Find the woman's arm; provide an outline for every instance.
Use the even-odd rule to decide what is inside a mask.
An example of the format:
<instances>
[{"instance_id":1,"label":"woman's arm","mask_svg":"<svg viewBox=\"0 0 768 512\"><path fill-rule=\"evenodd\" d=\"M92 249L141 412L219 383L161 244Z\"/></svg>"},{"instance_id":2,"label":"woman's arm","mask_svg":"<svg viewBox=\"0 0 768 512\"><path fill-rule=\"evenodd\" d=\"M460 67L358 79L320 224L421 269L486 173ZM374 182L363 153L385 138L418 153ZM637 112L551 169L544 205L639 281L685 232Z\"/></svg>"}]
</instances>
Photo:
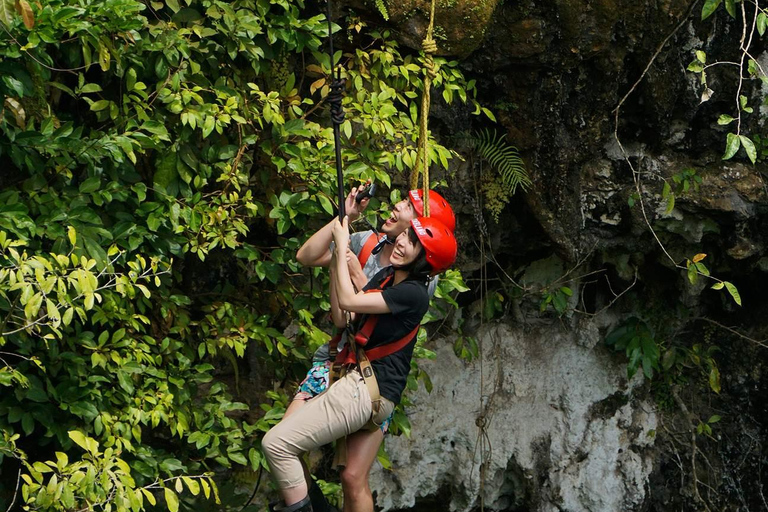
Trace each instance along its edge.
<instances>
[{"instance_id":1,"label":"woman's arm","mask_svg":"<svg viewBox=\"0 0 768 512\"><path fill-rule=\"evenodd\" d=\"M338 301L334 276L335 273L334 268L334 262L335 258L333 258L331 262L331 266L330 270L331 274L330 279L330 292L331 314L334 325L338 328L343 329L347 323L346 312L340 308Z\"/></svg>"},{"instance_id":2,"label":"woman's arm","mask_svg":"<svg viewBox=\"0 0 768 512\"><path fill-rule=\"evenodd\" d=\"M335 250L334 274L333 279L335 287L335 292L338 302L339 308L350 312L368 314L383 314L390 313L390 309L379 292L367 294L363 292L355 293L350 277L348 266L346 262L346 253L349 241L348 220L345 216L343 224L335 222L333 226L333 238L336 243Z\"/></svg>"}]
</instances>

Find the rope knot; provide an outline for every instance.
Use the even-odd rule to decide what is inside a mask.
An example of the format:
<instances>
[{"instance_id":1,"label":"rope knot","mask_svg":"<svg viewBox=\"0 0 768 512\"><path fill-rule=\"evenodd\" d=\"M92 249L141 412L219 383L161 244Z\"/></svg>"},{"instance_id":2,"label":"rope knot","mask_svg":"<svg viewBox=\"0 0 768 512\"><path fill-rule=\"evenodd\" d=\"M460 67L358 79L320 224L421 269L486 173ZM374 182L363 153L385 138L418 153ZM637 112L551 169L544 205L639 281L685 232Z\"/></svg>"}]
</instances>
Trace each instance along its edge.
<instances>
[{"instance_id":1,"label":"rope knot","mask_svg":"<svg viewBox=\"0 0 768 512\"><path fill-rule=\"evenodd\" d=\"M424 39L422 44L422 48L425 54L425 71L431 80L435 79L437 75L434 62L433 55L437 50L437 46L435 40L428 36L428 37Z\"/></svg>"},{"instance_id":2,"label":"rope knot","mask_svg":"<svg viewBox=\"0 0 768 512\"><path fill-rule=\"evenodd\" d=\"M333 123L339 125L344 122L345 116L342 103L344 95L345 85L345 80L339 78L332 81L330 85L330 90L327 97L327 100L330 106L331 118Z\"/></svg>"},{"instance_id":3,"label":"rope knot","mask_svg":"<svg viewBox=\"0 0 768 512\"><path fill-rule=\"evenodd\" d=\"M428 55L437 53L437 46L436 41L432 38L428 36L428 37L423 40L422 45L423 52Z\"/></svg>"}]
</instances>

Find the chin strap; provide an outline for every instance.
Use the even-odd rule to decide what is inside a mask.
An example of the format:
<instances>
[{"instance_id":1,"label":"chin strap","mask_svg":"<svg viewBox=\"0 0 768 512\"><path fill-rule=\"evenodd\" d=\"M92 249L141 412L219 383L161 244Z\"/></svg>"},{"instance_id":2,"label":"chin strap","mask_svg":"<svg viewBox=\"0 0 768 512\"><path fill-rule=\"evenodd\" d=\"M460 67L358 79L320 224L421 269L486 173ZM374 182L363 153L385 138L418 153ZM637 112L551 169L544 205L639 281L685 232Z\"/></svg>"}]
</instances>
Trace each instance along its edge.
<instances>
[{"instance_id":1,"label":"chin strap","mask_svg":"<svg viewBox=\"0 0 768 512\"><path fill-rule=\"evenodd\" d=\"M374 255L378 254L383 249L385 245L393 245L395 241L390 239L386 234L383 234L378 241L371 251L371 254Z\"/></svg>"}]
</instances>

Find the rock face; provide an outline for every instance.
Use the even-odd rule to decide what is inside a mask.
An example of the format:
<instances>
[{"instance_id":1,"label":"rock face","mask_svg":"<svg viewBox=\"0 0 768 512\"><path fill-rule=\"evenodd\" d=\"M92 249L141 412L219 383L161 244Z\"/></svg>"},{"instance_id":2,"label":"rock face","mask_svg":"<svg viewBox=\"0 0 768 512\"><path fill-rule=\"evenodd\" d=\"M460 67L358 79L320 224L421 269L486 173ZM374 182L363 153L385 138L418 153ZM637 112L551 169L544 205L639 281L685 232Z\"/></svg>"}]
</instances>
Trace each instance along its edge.
<instances>
[{"instance_id":1,"label":"rock face","mask_svg":"<svg viewBox=\"0 0 768 512\"><path fill-rule=\"evenodd\" d=\"M736 124L717 124L720 114L735 115L735 99L742 93L755 111L743 115L739 129L760 143L765 132L763 98L767 89L757 80L746 81L739 92L735 65L707 69L707 87L687 67L701 49L709 62L735 60L743 27L722 8L701 22L701 3L681 1L550 0L490 3L492 15L478 20L486 32L481 44L445 46L463 57L462 68L477 81L479 100L496 112L499 130L521 151L534 184L527 194L516 197L482 241L483 226L475 213L484 198L465 199L479 175L475 158L456 165L446 196L459 212L460 265L466 278L482 283L501 298L492 306L477 295L464 300L464 332L483 339L482 363L457 360L450 348L440 348L436 362L423 364L435 384L432 396L420 391L409 411L415 437L387 440L395 471L376 470L371 480L383 510L467 510L572 511L764 510L762 474L768 471L761 448L768 440L768 414L755 397L768 387L768 320L764 290L768 288L768 148L760 149L754 166L742 150L733 159L722 161L727 134L736 132ZM652 381L637 377L627 384L627 357L605 347L605 334L631 316L648 325L657 351ZM412 48L420 47L426 1L390 5L393 32ZM455 105L449 108L434 100L430 128L441 137L472 127L475 118ZM696 254L715 278L690 276L687 268ZM764 44L755 36L752 55L768 70ZM712 288L720 279L737 285L741 298ZM443 25L453 44L468 27ZM498 324L478 326L479 311L497 317ZM479 436L477 422L484 422L486 437Z\"/></svg>"},{"instance_id":2,"label":"rock face","mask_svg":"<svg viewBox=\"0 0 768 512\"><path fill-rule=\"evenodd\" d=\"M437 361L423 364L435 386L431 395L422 390L413 397L415 405L409 412L414 436L388 438L386 447L395 470L375 469L371 479L378 505L386 510L429 510L423 504L426 498L436 499L435 510L469 511L478 508L481 498L489 510L588 511L632 510L643 502L652 465L652 446L657 422L654 405L634 395L633 386L627 386L625 367L600 348L589 348L556 325L528 330L496 323L479 331L484 358L468 363L454 356L451 340L438 340Z\"/></svg>"}]
</instances>

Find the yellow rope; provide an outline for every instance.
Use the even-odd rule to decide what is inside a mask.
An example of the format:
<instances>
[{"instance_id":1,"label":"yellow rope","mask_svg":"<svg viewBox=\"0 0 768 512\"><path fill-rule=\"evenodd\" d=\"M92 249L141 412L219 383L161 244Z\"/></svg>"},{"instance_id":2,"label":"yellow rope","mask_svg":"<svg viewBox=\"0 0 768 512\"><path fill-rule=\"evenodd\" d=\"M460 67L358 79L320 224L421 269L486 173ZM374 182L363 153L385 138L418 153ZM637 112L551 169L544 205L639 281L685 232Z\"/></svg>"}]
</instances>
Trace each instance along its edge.
<instances>
[{"instance_id":1,"label":"yellow rope","mask_svg":"<svg viewBox=\"0 0 768 512\"><path fill-rule=\"evenodd\" d=\"M437 76L434 63L433 56L437 51L437 46L433 36L435 5L435 0L431 0L430 18L426 36L421 45L425 55L425 68L424 87L421 105L419 137L419 145L416 164L410 178L410 189L414 190L418 188L419 173L423 174L422 179L423 192L424 216L429 217L429 190L430 186L429 173L428 133L428 122L430 102L430 93L432 80Z\"/></svg>"}]
</instances>

